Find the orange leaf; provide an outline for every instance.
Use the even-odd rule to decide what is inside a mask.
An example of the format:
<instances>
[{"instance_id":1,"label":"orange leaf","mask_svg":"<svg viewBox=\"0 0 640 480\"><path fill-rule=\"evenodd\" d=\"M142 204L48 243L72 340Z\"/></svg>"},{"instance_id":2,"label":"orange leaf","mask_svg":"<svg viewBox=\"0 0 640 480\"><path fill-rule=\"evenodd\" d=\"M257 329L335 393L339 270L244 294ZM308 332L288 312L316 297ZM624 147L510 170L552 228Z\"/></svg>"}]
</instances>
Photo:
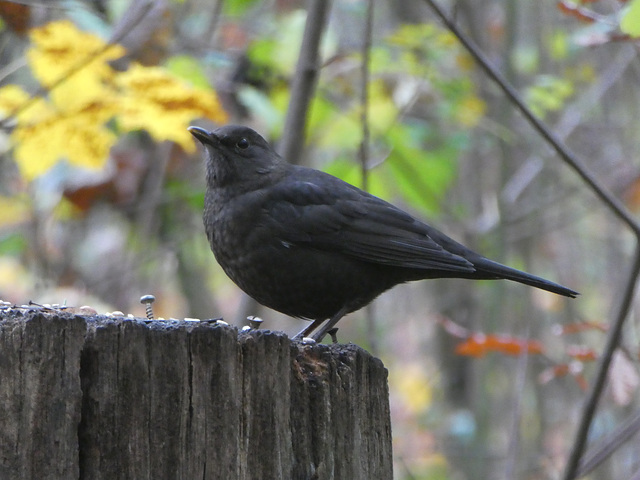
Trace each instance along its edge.
<instances>
[{"instance_id":1,"label":"orange leaf","mask_svg":"<svg viewBox=\"0 0 640 480\"><path fill-rule=\"evenodd\" d=\"M581 389L586 391L588 387L588 383L581 373L581 365L578 361L571 364L558 364L546 369L539 374L538 380L541 384L545 384L557 378L563 377L567 375L571 375Z\"/></svg>"},{"instance_id":2,"label":"orange leaf","mask_svg":"<svg viewBox=\"0 0 640 480\"><path fill-rule=\"evenodd\" d=\"M486 345L486 336L481 334L475 333L470 336L466 341L461 343L457 345L455 349L455 353L459 355L478 357L485 355L487 350Z\"/></svg>"},{"instance_id":3,"label":"orange leaf","mask_svg":"<svg viewBox=\"0 0 640 480\"><path fill-rule=\"evenodd\" d=\"M608 325L603 323L597 322L587 321L585 322L578 322L565 325L558 325L554 327L554 333L558 335L564 335L580 333L580 332L594 330L598 330L602 332L608 332Z\"/></svg>"},{"instance_id":4,"label":"orange leaf","mask_svg":"<svg viewBox=\"0 0 640 480\"><path fill-rule=\"evenodd\" d=\"M490 336L489 345L496 351L508 355L520 355L525 350L530 354L541 354L543 351L542 343L534 340L525 340L514 337L500 336Z\"/></svg>"},{"instance_id":5,"label":"orange leaf","mask_svg":"<svg viewBox=\"0 0 640 480\"><path fill-rule=\"evenodd\" d=\"M626 188L624 194L624 199L627 206L633 211L637 213L640 209L640 177L636 177Z\"/></svg>"},{"instance_id":6,"label":"orange leaf","mask_svg":"<svg viewBox=\"0 0 640 480\"><path fill-rule=\"evenodd\" d=\"M455 350L455 354L478 357L490 352L495 352L514 356L519 355L524 351L530 354L542 354L544 349L541 343L535 340L525 340L514 337L499 335L486 335L479 333L474 333L464 342L458 345Z\"/></svg>"},{"instance_id":7,"label":"orange leaf","mask_svg":"<svg viewBox=\"0 0 640 480\"><path fill-rule=\"evenodd\" d=\"M556 378L565 376L569 372L569 368L568 364L560 364L548 368L542 371L539 375L538 380L541 384L545 384Z\"/></svg>"},{"instance_id":8,"label":"orange leaf","mask_svg":"<svg viewBox=\"0 0 640 480\"><path fill-rule=\"evenodd\" d=\"M590 361L594 361L597 357L597 353L592 349L583 345L568 345L566 349L566 353L570 356L574 358L583 362Z\"/></svg>"},{"instance_id":9,"label":"orange leaf","mask_svg":"<svg viewBox=\"0 0 640 480\"><path fill-rule=\"evenodd\" d=\"M573 376L573 377L577 383L581 390L586 391L588 390L588 383L583 375L579 374L577 374Z\"/></svg>"}]
</instances>

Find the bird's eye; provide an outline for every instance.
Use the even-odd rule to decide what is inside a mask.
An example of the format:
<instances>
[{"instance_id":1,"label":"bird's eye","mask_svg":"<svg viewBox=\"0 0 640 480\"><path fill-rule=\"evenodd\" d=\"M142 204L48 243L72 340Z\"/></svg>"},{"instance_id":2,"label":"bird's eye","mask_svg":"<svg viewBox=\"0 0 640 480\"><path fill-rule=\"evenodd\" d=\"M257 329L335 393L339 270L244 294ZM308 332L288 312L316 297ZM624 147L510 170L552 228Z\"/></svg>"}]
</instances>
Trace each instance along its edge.
<instances>
[{"instance_id":1,"label":"bird's eye","mask_svg":"<svg viewBox=\"0 0 640 480\"><path fill-rule=\"evenodd\" d=\"M249 142L246 138L242 138L236 143L237 147L241 149L245 149L249 147Z\"/></svg>"}]
</instances>

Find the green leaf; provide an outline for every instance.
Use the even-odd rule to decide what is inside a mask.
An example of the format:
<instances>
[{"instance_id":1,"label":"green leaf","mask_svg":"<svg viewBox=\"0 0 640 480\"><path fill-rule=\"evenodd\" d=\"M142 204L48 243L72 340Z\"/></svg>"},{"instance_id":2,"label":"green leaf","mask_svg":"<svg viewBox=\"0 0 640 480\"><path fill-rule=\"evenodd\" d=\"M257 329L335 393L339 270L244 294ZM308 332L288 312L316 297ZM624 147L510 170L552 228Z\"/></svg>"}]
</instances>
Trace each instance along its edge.
<instances>
[{"instance_id":1,"label":"green leaf","mask_svg":"<svg viewBox=\"0 0 640 480\"><path fill-rule=\"evenodd\" d=\"M551 36L546 39L547 47L549 50L551 57L555 60L564 60L568 57L570 44L568 35L565 31L559 30L554 32Z\"/></svg>"},{"instance_id":2,"label":"green leaf","mask_svg":"<svg viewBox=\"0 0 640 480\"><path fill-rule=\"evenodd\" d=\"M426 140L430 140L428 131L422 125L406 126L397 125L390 133L388 137L391 144L392 150L385 164L401 196L411 205L432 216L441 212L440 204L444 194L456 175L457 161L459 150L455 136L445 140L446 142L432 148L425 148Z\"/></svg>"},{"instance_id":3,"label":"green leaf","mask_svg":"<svg viewBox=\"0 0 640 480\"><path fill-rule=\"evenodd\" d=\"M389 168L399 192L406 202L427 214L432 216L440 213L441 209L440 205L444 193L455 176L455 158L450 158L448 150L427 152L416 149L404 149L404 151L396 150L392 151L386 163Z\"/></svg>"},{"instance_id":4,"label":"green leaf","mask_svg":"<svg viewBox=\"0 0 640 480\"><path fill-rule=\"evenodd\" d=\"M183 79L189 82L194 86L199 88L208 89L210 88L209 82L199 61L188 55L178 55L170 58L166 61L165 66L170 72Z\"/></svg>"},{"instance_id":5,"label":"green leaf","mask_svg":"<svg viewBox=\"0 0 640 480\"><path fill-rule=\"evenodd\" d=\"M244 13L258 1L256 0L226 0L223 5L223 11L226 15L235 16L240 16Z\"/></svg>"},{"instance_id":6,"label":"green leaf","mask_svg":"<svg viewBox=\"0 0 640 480\"><path fill-rule=\"evenodd\" d=\"M238 93L238 97L242 104L250 110L252 114L261 119L268 125L281 125L283 121L283 114L266 94L257 89L247 86L239 89Z\"/></svg>"},{"instance_id":7,"label":"green leaf","mask_svg":"<svg viewBox=\"0 0 640 480\"><path fill-rule=\"evenodd\" d=\"M640 0L631 0L626 9L620 22L620 28L622 32L634 37L640 37Z\"/></svg>"},{"instance_id":8,"label":"green leaf","mask_svg":"<svg viewBox=\"0 0 640 480\"><path fill-rule=\"evenodd\" d=\"M360 188L362 185L362 174L361 167L356 158L354 153L352 158L340 157L328 164L323 170L324 171ZM392 193L386 172L384 168L377 167L367 172L367 191L372 194L381 198L390 199Z\"/></svg>"},{"instance_id":9,"label":"green leaf","mask_svg":"<svg viewBox=\"0 0 640 480\"><path fill-rule=\"evenodd\" d=\"M27 246L27 243L23 234L13 233L0 237L0 254L5 255L18 255L24 252Z\"/></svg>"},{"instance_id":10,"label":"green leaf","mask_svg":"<svg viewBox=\"0 0 640 480\"><path fill-rule=\"evenodd\" d=\"M321 96L315 96L312 100L308 113L306 137L310 139L317 139L321 138L328 127L338 115L342 115L337 110L335 103Z\"/></svg>"},{"instance_id":11,"label":"green leaf","mask_svg":"<svg viewBox=\"0 0 640 480\"><path fill-rule=\"evenodd\" d=\"M353 112L351 114L336 112L329 121L325 122L324 126L317 126L313 134L317 141L318 145L324 148L332 148L351 149L355 151L359 145L362 135L362 128L359 119L355 116Z\"/></svg>"},{"instance_id":12,"label":"green leaf","mask_svg":"<svg viewBox=\"0 0 640 480\"><path fill-rule=\"evenodd\" d=\"M199 212L204 206L204 201L205 193L203 189L194 189L192 183L177 179L167 181L165 188L166 192L172 203L174 203L178 200L185 202Z\"/></svg>"},{"instance_id":13,"label":"green leaf","mask_svg":"<svg viewBox=\"0 0 640 480\"><path fill-rule=\"evenodd\" d=\"M300 10L296 10L280 20L278 30L273 37L268 37L252 42L249 47L247 53L251 61L257 65L261 66L287 74L291 74L295 69L299 52L298 47L304 31L306 19L306 15L304 11Z\"/></svg>"},{"instance_id":14,"label":"green leaf","mask_svg":"<svg viewBox=\"0 0 640 480\"><path fill-rule=\"evenodd\" d=\"M574 92L573 84L568 80L550 75L540 75L535 79L535 84L528 88L525 94L525 97L530 107L536 115L544 117L546 113L559 110L564 106L565 102Z\"/></svg>"}]
</instances>

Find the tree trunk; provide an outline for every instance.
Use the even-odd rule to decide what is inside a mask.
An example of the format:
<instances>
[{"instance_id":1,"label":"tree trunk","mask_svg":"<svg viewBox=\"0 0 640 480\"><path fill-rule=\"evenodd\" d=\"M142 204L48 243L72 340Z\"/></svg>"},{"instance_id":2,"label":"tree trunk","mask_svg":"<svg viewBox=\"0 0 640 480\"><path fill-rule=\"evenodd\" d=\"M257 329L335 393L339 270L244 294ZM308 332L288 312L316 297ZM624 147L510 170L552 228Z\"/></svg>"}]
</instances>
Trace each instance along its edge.
<instances>
[{"instance_id":1,"label":"tree trunk","mask_svg":"<svg viewBox=\"0 0 640 480\"><path fill-rule=\"evenodd\" d=\"M14 479L294 479L392 479L391 436L386 369L381 362L354 345L304 345L290 340L285 334L260 330L240 334L235 328L198 322L152 321L81 316L55 312L22 310L0 310L0 478Z\"/></svg>"}]
</instances>

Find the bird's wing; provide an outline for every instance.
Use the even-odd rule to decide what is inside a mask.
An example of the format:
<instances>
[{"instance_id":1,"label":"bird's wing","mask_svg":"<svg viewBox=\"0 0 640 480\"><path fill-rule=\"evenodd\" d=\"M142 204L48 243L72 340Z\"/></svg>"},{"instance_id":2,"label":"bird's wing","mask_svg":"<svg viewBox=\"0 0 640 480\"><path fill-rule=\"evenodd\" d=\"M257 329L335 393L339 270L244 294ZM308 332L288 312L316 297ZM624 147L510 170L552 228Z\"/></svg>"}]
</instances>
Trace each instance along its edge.
<instances>
[{"instance_id":1,"label":"bird's wing","mask_svg":"<svg viewBox=\"0 0 640 480\"><path fill-rule=\"evenodd\" d=\"M265 221L269 223L269 231L276 232L281 242L286 245L295 245L337 252L369 262L406 268L443 270L453 272L475 272L474 266L468 260L449 251L431 237L431 233L443 240L449 241L451 245L460 245L394 206L333 177L321 175L320 180L315 176L310 179L287 179L269 190L269 201L265 202Z\"/></svg>"}]
</instances>

